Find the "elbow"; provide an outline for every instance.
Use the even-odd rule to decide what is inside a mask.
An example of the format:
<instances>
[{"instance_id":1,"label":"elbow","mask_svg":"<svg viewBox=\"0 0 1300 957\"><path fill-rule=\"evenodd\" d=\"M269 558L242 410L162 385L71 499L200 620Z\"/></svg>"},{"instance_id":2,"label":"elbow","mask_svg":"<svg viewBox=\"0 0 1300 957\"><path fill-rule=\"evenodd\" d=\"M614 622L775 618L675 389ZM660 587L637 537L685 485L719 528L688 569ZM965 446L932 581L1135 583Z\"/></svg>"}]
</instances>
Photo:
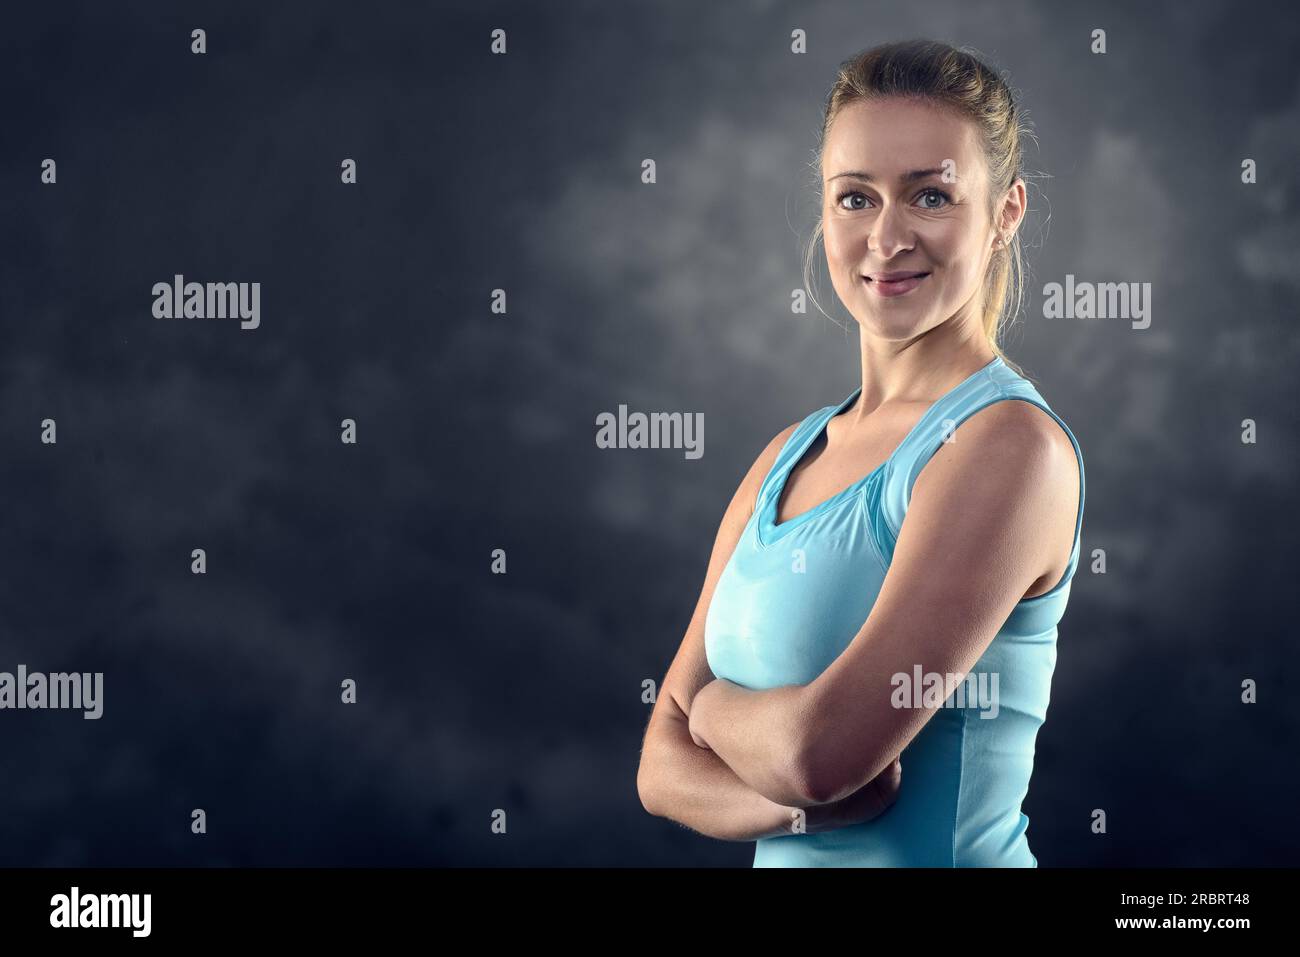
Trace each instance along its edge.
<instances>
[{"instance_id":1,"label":"elbow","mask_svg":"<svg viewBox=\"0 0 1300 957\"><path fill-rule=\"evenodd\" d=\"M824 771L806 760L801 760L793 773L789 788L790 793L796 797L795 806L804 807L831 803L838 798L838 788L827 777Z\"/></svg>"},{"instance_id":2,"label":"elbow","mask_svg":"<svg viewBox=\"0 0 1300 957\"><path fill-rule=\"evenodd\" d=\"M875 776L863 777L875 766L882 771L892 763L892 757L884 759L884 746L879 734L864 734L850 726L851 722L828 710L823 701L810 697L801 702L788 746L791 789L798 794L805 806L831 804L853 794ZM812 695L811 687L804 693Z\"/></svg>"},{"instance_id":3,"label":"elbow","mask_svg":"<svg viewBox=\"0 0 1300 957\"><path fill-rule=\"evenodd\" d=\"M639 799L645 811L652 816L659 817L663 816L659 810L657 796L654 786L656 778L652 767L643 754L638 770L637 779L637 790Z\"/></svg>"},{"instance_id":4,"label":"elbow","mask_svg":"<svg viewBox=\"0 0 1300 957\"><path fill-rule=\"evenodd\" d=\"M843 752L828 746L824 733L819 740L814 736L801 740L795 747L791 775L791 791L799 796L802 806L829 804L842 798L856 789L846 783L845 773L847 769L835 758Z\"/></svg>"}]
</instances>

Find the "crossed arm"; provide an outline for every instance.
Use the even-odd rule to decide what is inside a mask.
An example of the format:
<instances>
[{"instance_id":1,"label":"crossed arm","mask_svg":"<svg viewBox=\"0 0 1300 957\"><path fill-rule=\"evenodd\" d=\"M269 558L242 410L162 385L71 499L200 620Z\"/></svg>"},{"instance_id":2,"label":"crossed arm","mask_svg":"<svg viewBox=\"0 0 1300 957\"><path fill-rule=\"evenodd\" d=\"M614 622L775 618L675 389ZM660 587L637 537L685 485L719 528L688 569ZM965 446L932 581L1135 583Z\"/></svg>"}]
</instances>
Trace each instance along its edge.
<instances>
[{"instance_id":1,"label":"crossed arm","mask_svg":"<svg viewBox=\"0 0 1300 957\"><path fill-rule=\"evenodd\" d=\"M689 730L696 743L710 749L755 791L780 804L828 803L849 794L881 773L923 728L935 712L931 707L894 708L892 676L914 670L964 676L977 662L1021 598L1059 560L1062 540L1072 543L1078 498L1078 471L1072 443L1048 415L1027 402L1005 401L990 406L965 421L918 475L890 567L869 618L842 654L811 683L754 691L717 678L696 693L689 716Z\"/></svg>"}]
</instances>

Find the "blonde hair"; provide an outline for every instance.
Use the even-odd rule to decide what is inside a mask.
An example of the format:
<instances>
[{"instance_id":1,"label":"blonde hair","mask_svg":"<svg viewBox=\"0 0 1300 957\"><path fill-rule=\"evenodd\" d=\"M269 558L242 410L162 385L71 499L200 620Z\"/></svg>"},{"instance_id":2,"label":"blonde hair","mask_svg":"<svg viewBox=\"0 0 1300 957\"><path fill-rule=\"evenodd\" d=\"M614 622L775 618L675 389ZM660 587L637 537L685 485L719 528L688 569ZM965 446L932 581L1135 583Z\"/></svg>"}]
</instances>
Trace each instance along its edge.
<instances>
[{"instance_id":1,"label":"blonde hair","mask_svg":"<svg viewBox=\"0 0 1300 957\"><path fill-rule=\"evenodd\" d=\"M819 199L824 206L821 190L821 168L826 137L835 117L850 103L892 96L914 97L947 107L976 122L989 172L989 214L992 219L997 201L1018 179L1024 179L1021 136L1032 136L1006 82L972 52L937 41L913 40L880 45L866 50L843 62L828 96L812 167ZM1018 372L1022 372L1004 353L998 341L1003 327L1018 315L1023 298L1025 268L1018 229L1014 236L995 250L985 278L982 328L993 351ZM820 212L804 256L805 287L819 311L831 318L818 303L810 282L816 245L823 236L823 219Z\"/></svg>"}]
</instances>

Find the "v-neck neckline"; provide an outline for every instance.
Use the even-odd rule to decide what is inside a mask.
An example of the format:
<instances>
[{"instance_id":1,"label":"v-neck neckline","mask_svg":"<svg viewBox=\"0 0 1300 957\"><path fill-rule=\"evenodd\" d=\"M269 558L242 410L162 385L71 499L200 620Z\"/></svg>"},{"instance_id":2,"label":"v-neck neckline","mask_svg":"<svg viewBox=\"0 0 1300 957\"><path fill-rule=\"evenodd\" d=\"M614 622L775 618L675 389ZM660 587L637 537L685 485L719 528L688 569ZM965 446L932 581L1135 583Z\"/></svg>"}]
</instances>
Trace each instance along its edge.
<instances>
[{"instance_id":1,"label":"v-neck neckline","mask_svg":"<svg viewBox=\"0 0 1300 957\"><path fill-rule=\"evenodd\" d=\"M950 389L929 405L916 422L885 460L869 473L811 508L778 524L777 519L780 503L790 475L802 460L813 443L825 432L830 420L845 410L863 391L860 385L840 403L823 416L817 426L802 442L797 451L775 477L775 485L759 515L756 530L759 542L765 546L773 543L794 528L832 509L847 500L885 469L909 443L940 405L944 403L1001 362L1001 357L995 356L993 360Z\"/></svg>"}]
</instances>

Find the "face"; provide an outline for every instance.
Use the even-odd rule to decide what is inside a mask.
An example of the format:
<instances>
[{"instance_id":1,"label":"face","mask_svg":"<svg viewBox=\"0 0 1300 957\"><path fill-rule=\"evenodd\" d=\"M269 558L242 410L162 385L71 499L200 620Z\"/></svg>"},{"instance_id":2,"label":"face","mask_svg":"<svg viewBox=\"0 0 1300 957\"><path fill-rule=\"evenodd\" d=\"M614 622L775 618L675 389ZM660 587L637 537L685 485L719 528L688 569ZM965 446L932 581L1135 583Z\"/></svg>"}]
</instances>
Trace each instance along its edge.
<instances>
[{"instance_id":1,"label":"face","mask_svg":"<svg viewBox=\"0 0 1300 957\"><path fill-rule=\"evenodd\" d=\"M979 324L985 274L1000 232L1009 238L1023 213L1023 184L1019 183L1001 199L1001 209L990 212L987 168L974 122L941 107L901 97L851 103L838 114L828 131L823 152L823 228L828 266L836 292L864 330L890 341L909 340L944 322ZM1001 228L994 229L994 212Z\"/></svg>"}]
</instances>

